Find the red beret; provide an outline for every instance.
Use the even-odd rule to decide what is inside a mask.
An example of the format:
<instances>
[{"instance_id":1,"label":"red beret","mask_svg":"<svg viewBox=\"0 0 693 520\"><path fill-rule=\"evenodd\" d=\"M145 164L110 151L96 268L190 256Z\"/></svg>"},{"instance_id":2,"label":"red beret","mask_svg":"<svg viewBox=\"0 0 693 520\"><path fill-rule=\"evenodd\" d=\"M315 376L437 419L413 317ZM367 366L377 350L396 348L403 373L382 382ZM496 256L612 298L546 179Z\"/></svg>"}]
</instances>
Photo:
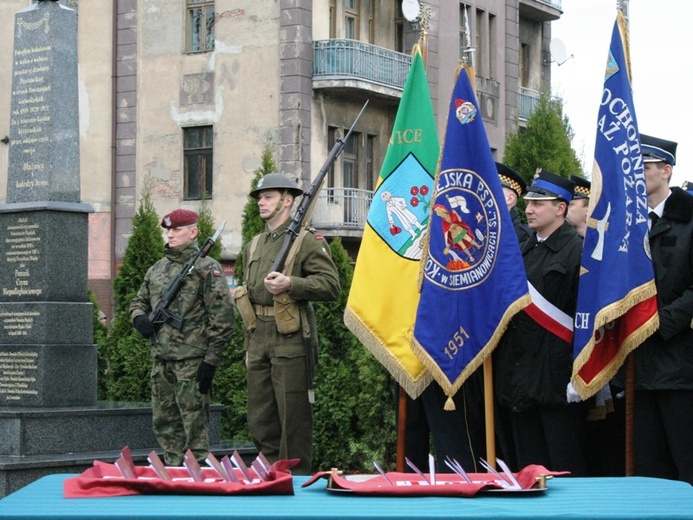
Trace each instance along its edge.
<instances>
[{"instance_id":1,"label":"red beret","mask_svg":"<svg viewBox=\"0 0 693 520\"><path fill-rule=\"evenodd\" d=\"M162 227L167 229L190 225L194 224L198 222L198 215L194 211L183 209L177 209L164 217L161 223Z\"/></svg>"}]
</instances>

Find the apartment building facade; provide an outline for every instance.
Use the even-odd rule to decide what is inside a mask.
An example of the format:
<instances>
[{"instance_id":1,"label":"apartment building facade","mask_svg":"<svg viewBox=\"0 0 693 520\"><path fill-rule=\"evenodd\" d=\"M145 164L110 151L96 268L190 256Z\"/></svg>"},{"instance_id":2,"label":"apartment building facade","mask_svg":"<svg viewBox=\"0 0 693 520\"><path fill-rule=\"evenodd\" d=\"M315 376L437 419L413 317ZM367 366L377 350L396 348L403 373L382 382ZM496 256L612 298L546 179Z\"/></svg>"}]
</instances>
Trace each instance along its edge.
<instances>
[{"instance_id":1,"label":"apartment building facade","mask_svg":"<svg viewBox=\"0 0 693 520\"><path fill-rule=\"evenodd\" d=\"M81 192L83 201L95 209L89 217L89 284L103 310L111 311L112 281L123 256L143 187L148 186L160 217L179 206L198 211L204 198L216 221L229 220L222 237L224 266L233 285L233 264L241 246L241 219L249 188L265 147L271 146L281 170L307 187L318 172L334 142L349 128L367 99L370 103L330 172L314 213L313 225L329 237L339 235L355 257L409 67L412 45L425 33L426 66L437 123L441 136L455 73L468 40L474 49L479 103L494 156L501 160L506 134L523 122L540 92L550 88L550 22L561 17L561 0L422 0L421 16L412 22L403 17L401 0L60 0L78 12ZM0 27L6 36L0 42L0 138L9 134L13 22L15 13L33 2L29 0L0 0ZM8 143L0 142L0 204L6 201Z\"/></svg>"}]
</instances>

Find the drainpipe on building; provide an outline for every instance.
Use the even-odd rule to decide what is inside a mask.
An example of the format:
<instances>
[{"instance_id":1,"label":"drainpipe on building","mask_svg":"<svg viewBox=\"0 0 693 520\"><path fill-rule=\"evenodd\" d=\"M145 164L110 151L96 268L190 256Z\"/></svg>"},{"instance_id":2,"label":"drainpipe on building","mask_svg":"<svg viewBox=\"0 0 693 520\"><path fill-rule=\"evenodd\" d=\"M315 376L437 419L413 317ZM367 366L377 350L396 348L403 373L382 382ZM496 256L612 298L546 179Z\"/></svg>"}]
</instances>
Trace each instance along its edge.
<instances>
[{"instance_id":1,"label":"drainpipe on building","mask_svg":"<svg viewBox=\"0 0 693 520\"><path fill-rule=\"evenodd\" d=\"M110 257L111 287L112 289L116 273L116 217L116 154L117 150L116 146L117 102L116 96L117 92L117 46L118 0L112 0L112 80L112 98L111 107L112 111L111 134L111 187L110 232L110 244L111 248ZM113 319L115 311L114 296L111 289L110 315Z\"/></svg>"}]
</instances>

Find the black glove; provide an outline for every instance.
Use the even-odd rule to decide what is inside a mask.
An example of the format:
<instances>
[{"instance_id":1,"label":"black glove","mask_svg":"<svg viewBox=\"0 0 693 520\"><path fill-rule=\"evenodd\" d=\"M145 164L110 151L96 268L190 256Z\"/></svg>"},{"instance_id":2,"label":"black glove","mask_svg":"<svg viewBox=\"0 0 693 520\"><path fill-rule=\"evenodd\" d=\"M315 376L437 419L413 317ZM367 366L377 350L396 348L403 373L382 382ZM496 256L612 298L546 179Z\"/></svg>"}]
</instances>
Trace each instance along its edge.
<instances>
[{"instance_id":1,"label":"black glove","mask_svg":"<svg viewBox=\"0 0 693 520\"><path fill-rule=\"evenodd\" d=\"M202 361L198 369L197 376L197 380L199 384L199 391L203 394L207 394L210 390L212 385L212 381L216 370L216 367L203 361Z\"/></svg>"},{"instance_id":2,"label":"black glove","mask_svg":"<svg viewBox=\"0 0 693 520\"><path fill-rule=\"evenodd\" d=\"M134 326L137 331L145 338L151 338L155 333L155 327L146 315L139 315L134 318Z\"/></svg>"}]
</instances>

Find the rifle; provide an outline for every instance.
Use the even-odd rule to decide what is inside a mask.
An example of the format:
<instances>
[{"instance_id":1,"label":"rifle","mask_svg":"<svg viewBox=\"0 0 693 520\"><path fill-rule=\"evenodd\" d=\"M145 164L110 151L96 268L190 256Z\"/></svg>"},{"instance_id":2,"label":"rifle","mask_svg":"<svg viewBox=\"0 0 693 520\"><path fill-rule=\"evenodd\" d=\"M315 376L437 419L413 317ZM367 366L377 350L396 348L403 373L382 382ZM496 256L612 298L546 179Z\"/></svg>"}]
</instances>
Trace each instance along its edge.
<instances>
[{"instance_id":1,"label":"rifle","mask_svg":"<svg viewBox=\"0 0 693 520\"><path fill-rule=\"evenodd\" d=\"M342 151L353 130L369 102L367 99L343 140L338 138L315 179L303 196L286 230L281 248L269 272L281 272L284 268L286 260L292 245L298 236L305 220L309 220L312 210L325 177L331 167ZM309 403L314 405L315 399L313 384L313 375L314 367L312 350L309 338L304 336L307 390Z\"/></svg>"},{"instance_id":2,"label":"rifle","mask_svg":"<svg viewBox=\"0 0 693 520\"><path fill-rule=\"evenodd\" d=\"M269 272L280 272L282 271L291 246L297 237L299 233L304 221L309 220L312 209L325 177L331 167L342 151L355 126L363 113L369 101L366 101L351 127L343 139L337 139L326 160L308 189L304 194L287 228L280 251Z\"/></svg>"},{"instance_id":3,"label":"rifle","mask_svg":"<svg viewBox=\"0 0 693 520\"><path fill-rule=\"evenodd\" d=\"M206 257L221 234L226 224L226 219L218 228L213 236L207 238L202 247L193 258L186 263L178 274L174 278L163 293L158 303L148 317L148 318L156 328L165 323L179 330L183 327L183 318L175 314L168 309L171 304L176 298L187 278L195 270L195 262L200 258ZM157 341L155 333L151 340L153 344Z\"/></svg>"}]
</instances>

